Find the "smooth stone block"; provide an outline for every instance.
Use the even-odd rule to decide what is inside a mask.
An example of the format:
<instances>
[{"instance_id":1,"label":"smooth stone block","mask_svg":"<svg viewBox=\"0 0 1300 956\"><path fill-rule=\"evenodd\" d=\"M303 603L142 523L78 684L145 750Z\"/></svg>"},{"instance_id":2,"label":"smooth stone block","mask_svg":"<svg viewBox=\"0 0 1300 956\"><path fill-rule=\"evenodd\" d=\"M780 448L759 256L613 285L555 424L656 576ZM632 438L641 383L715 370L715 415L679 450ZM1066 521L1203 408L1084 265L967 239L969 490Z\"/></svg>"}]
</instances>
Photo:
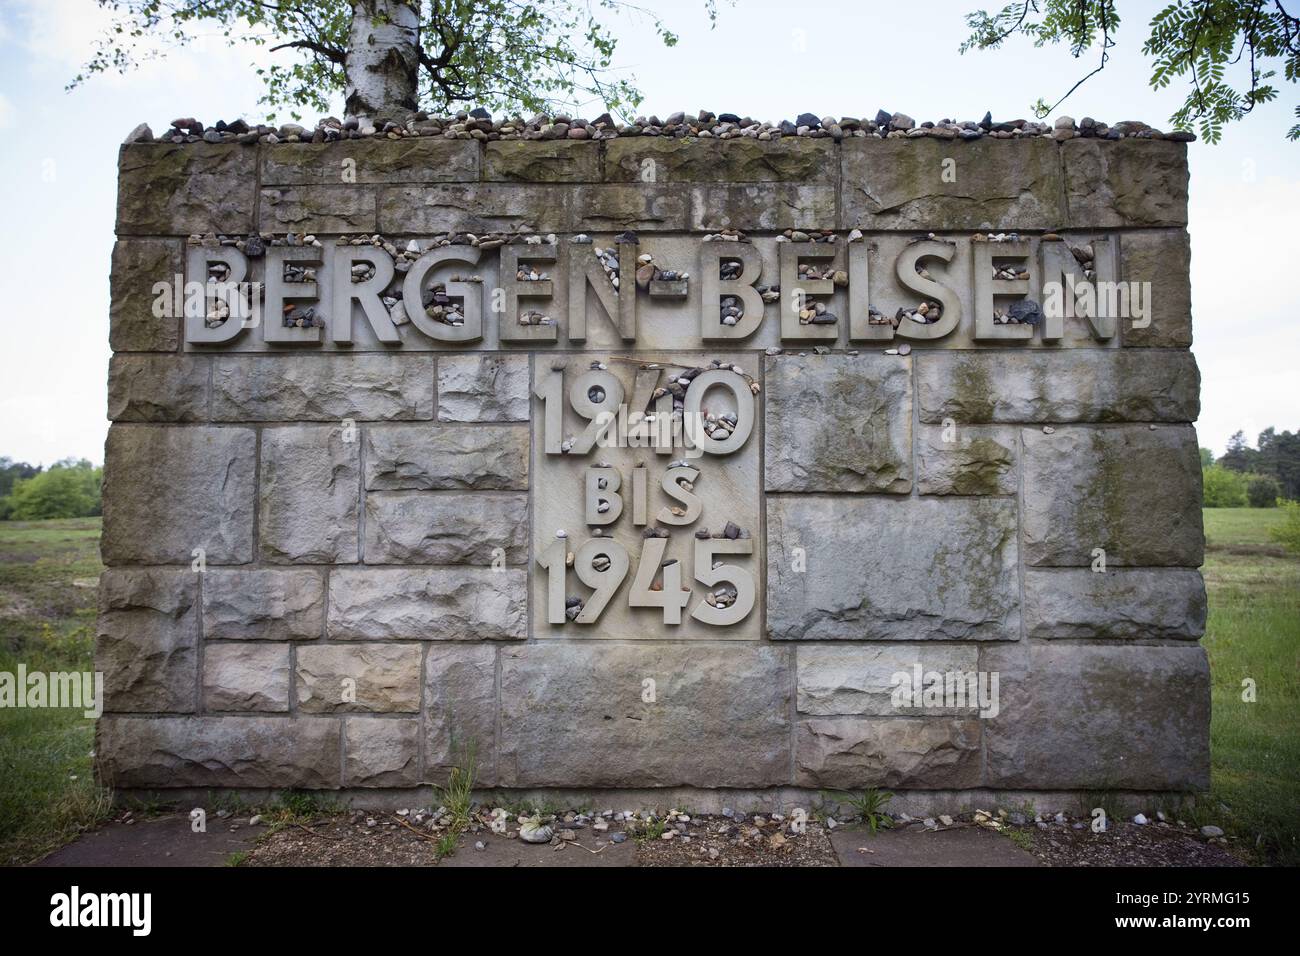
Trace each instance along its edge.
<instances>
[{"instance_id":1,"label":"smooth stone block","mask_svg":"<svg viewBox=\"0 0 1300 956\"><path fill-rule=\"evenodd\" d=\"M1104 429L1060 428L1050 435L1035 429L1022 430L1024 479L1021 520L1026 565L1090 567L1097 558L1095 549L1104 549L1106 566L1170 566L1197 567L1203 562L1204 544L1201 504L1201 469L1195 430L1190 426L1130 426Z\"/></svg>"},{"instance_id":2,"label":"smooth stone block","mask_svg":"<svg viewBox=\"0 0 1300 956\"><path fill-rule=\"evenodd\" d=\"M418 712L420 703L421 647L415 643L371 644L302 644L296 650L296 698L298 711L304 713L361 713Z\"/></svg>"},{"instance_id":3,"label":"smooth stone block","mask_svg":"<svg viewBox=\"0 0 1300 956\"><path fill-rule=\"evenodd\" d=\"M783 355L765 359L765 490L800 492L834 491L906 493L911 489L912 386L910 361L893 356Z\"/></svg>"},{"instance_id":4,"label":"smooth stone block","mask_svg":"<svg viewBox=\"0 0 1300 956\"><path fill-rule=\"evenodd\" d=\"M1189 569L1112 569L1100 574L1090 569L1025 569L1025 595L1024 610L1027 636L1038 638L1197 639L1204 635L1207 610L1206 591L1200 571Z\"/></svg>"},{"instance_id":5,"label":"smooth stone block","mask_svg":"<svg viewBox=\"0 0 1300 956\"><path fill-rule=\"evenodd\" d=\"M768 498L767 631L775 640L1018 640L1020 632L1015 503L1006 499L837 497Z\"/></svg>"},{"instance_id":6,"label":"smooth stone block","mask_svg":"<svg viewBox=\"0 0 1300 956\"><path fill-rule=\"evenodd\" d=\"M261 183L265 186L294 185L336 185L344 182L344 174L350 175L357 184L444 182L474 182L479 178L479 147L476 142L423 136L391 140L375 138L331 143L278 144L261 149Z\"/></svg>"},{"instance_id":7,"label":"smooth stone block","mask_svg":"<svg viewBox=\"0 0 1300 956\"><path fill-rule=\"evenodd\" d=\"M840 146L842 228L915 231L933 228L1004 231L1060 228L1066 220L1060 160L1055 144L1040 138L942 143L934 139L882 140L848 139ZM945 170L955 169L955 180L945 180Z\"/></svg>"},{"instance_id":8,"label":"smooth stone block","mask_svg":"<svg viewBox=\"0 0 1300 956\"><path fill-rule=\"evenodd\" d=\"M465 769L472 758L479 783L484 786L496 785L496 647L489 645L435 644L428 647L425 663L425 779L437 785L447 785L453 768Z\"/></svg>"},{"instance_id":9,"label":"smooth stone block","mask_svg":"<svg viewBox=\"0 0 1300 956\"><path fill-rule=\"evenodd\" d=\"M203 665L203 697L207 711L246 711L289 712L290 644L232 644L212 643L205 646Z\"/></svg>"},{"instance_id":10,"label":"smooth stone block","mask_svg":"<svg viewBox=\"0 0 1300 956\"><path fill-rule=\"evenodd\" d=\"M347 720L344 735L345 758L344 763L344 785L351 787L409 787L419 783L419 759L420 737L418 720L359 716L352 716Z\"/></svg>"},{"instance_id":11,"label":"smooth stone block","mask_svg":"<svg viewBox=\"0 0 1300 956\"><path fill-rule=\"evenodd\" d=\"M790 769L790 690L787 650L768 646L578 644L549 642L504 648L501 663L501 736L498 775L501 786L568 786L581 779L587 787L643 786L764 787L788 782ZM647 680L653 681L654 702L646 702Z\"/></svg>"},{"instance_id":12,"label":"smooth stone block","mask_svg":"<svg viewBox=\"0 0 1300 956\"><path fill-rule=\"evenodd\" d=\"M978 647L949 645L933 646L838 646L808 645L797 647L797 709L799 713L815 716L892 716L922 714L929 716L955 716L972 715L978 712L977 698L969 698L971 706L934 708L913 706L910 695L896 696L898 687L912 688L915 665L921 665L922 680L927 672L975 672L978 668ZM909 678L905 681L897 679L904 674Z\"/></svg>"},{"instance_id":13,"label":"smooth stone block","mask_svg":"<svg viewBox=\"0 0 1300 956\"><path fill-rule=\"evenodd\" d=\"M181 316L172 301L171 316L156 316L154 284L161 282L172 284L184 271L181 239L123 238L115 243L112 254L110 279L109 342L113 351L145 351L174 352L179 345Z\"/></svg>"},{"instance_id":14,"label":"smooth stone block","mask_svg":"<svg viewBox=\"0 0 1300 956\"><path fill-rule=\"evenodd\" d=\"M1204 649L1198 646L1079 645L1049 642L1018 648L989 648L981 666L1001 672L1001 711L997 718L983 722L987 752L986 786L1004 788L1186 791L1209 787L1210 676Z\"/></svg>"},{"instance_id":15,"label":"smooth stone block","mask_svg":"<svg viewBox=\"0 0 1300 956\"><path fill-rule=\"evenodd\" d=\"M1144 294L1148 305L1148 324L1138 329L1133 321L1121 320L1122 340L1125 347L1165 347L1184 348L1192 345L1192 310L1190 280L1190 238L1186 229L1171 228L1155 230L1127 230L1120 236L1122 280L1131 283L1150 283L1149 292Z\"/></svg>"},{"instance_id":16,"label":"smooth stone block","mask_svg":"<svg viewBox=\"0 0 1300 956\"><path fill-rule=\"evenodd\" d=\"M256 435L252 428L199 426L159 428L146 425L112 425L106 442L101 553L107 565L134 563L190 564L195 549L203 549L207 564L238 564L252 561L255 489Z\"/></svg>"},{"instance_id":17,"label":"smooth stone block","mask_svg":"<svg viewBox=\"0 0 1300 956\"><path fill-rule=\"evenodd\" d=\"M1200 377L1194 356L1188 351L1127 351L1115 349L1075 349L1048 352L956 351L926 353L916 363L920 420L927 423L941 423L950 418L961 424L1016 423L1190 422L1198 418Z\"/></svg>"}]
</instances>

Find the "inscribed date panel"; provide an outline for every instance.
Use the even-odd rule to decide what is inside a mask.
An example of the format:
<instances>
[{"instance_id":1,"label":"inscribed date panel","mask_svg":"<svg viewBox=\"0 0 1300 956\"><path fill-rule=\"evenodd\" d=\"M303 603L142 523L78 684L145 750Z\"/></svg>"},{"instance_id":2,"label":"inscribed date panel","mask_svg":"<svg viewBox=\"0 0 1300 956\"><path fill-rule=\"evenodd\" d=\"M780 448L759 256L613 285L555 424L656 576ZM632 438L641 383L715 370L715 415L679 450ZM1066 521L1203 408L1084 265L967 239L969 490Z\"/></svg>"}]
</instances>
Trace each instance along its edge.
<instances>
[{"instance_id":1,"label":"inscribed date panel","mask_svg":"<svg viewBox=\"0 0 1300 956\"><path fill-rule=\"evenodd\" d=\"M534 637L564 638L757 640L761 630L764 558L760 532L761 366L752 355L708 352L638 354L632 361L605 352L534 357L532 470L533 532L532 616Z\"/></svg>"}]
</instances>

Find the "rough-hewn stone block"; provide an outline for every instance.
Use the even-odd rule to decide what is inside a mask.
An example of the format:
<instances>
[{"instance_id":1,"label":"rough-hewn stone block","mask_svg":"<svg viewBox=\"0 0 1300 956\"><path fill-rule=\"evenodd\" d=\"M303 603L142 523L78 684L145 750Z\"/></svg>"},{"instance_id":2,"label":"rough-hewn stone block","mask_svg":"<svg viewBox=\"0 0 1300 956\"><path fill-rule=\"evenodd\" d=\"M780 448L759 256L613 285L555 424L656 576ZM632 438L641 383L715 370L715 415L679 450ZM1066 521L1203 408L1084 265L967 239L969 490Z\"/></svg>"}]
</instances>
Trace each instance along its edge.
<instances>
[{"instance_id":1,"label":"rough-hewn stone block","mask_svg":"<svg viewBox=\"0 0 1300 956\"><path fill-rule=\"evenodd\" d=\"M355 644L306 644L297 646L295 671L297 709L305 713L322 713L369 712L374 713L419 712L421 646L413 643Z\"/></svg>"},{"instance_id":2,"label":"rough-hewn stone block","mask_svg":"<svg viewBox=\"0 0 1300 956\"><path fill-rule=\"evenodd\" d=\"M120 354L110 359L108 386L108 418L113 421L154 422L189 422L203 420L207 415L207 399L210 368L206 360L187 356L151 354Z\"/></svg>"},{"instance_id":3,"label":"rough-hewn stone block","mask_svg":"<svg viewBox=\"0 0 1300 956\"><path fill-rule=\"evenodd\" d=\"M340 786L340 720L333 718L308 718L224 716L219 717L103 718L97 726L97 775L105 784L121 788L230 787L330 789Z\"/></svg>"},{"instance_id":4,"label":"rough-hewn stone block","mask_svg":"<svg viewBox=\"0 0 1300 956\"><path fill-rule=\"evenodd\" d=\"M766 142L750 139L710 140L655 137L636 137L611 140L605 144L605 180L612 182L638 183L648 181L662 183L704 182L717 183L784 182L833 184L837 175L838 154L834 145L827 139L787 138Z\"/></svg>"},{"instance_id":5,"label":"rough-hewn stone block","mask_svg":"<svg viewBox=\"0 0 1300 956\"><path fill-rule=\"evenodd\" d=\"M530 398L528 360L526 356L507 356L491 353L442 356L438 361L438 393L437 420L451 422L520 422L529 420Z\"/></svg>"},{"instance_id":6,"label":"rough-hewn stone block","mask_svg":"<svg viewBox=\"0 0 1300 956\"><path fill-rule=\"evenodd\" d=\"M373 187L353 185L322 186L318 184L264 188L261 192L259 215L259 228L265 231L307 233L374 233L377 227L376 195Z\"/></svg>"},{"instance_id":7,"label":"rough-hewn stone block","mask_svg":"<svg viewBox=\"0 0 1300 956\"><path fill-rule=\"evenodd\" d=\"M203 691L205 706L208 711L265 712L287 712L289 708L290 664L290 644L232 644L210 643L205 645L203 665Z\"/></svg>"},{"instance_id":8,"label":"rough-hewn stone block","mask_svg":"<svg viewBox=\"0 0 1300 956\"><path fill-rule=\"evenodd\" d=\"M344 734L345 740L344 785L360 787L414 787L419 781L419 752L420 744L419 721L410 719L354 716L347 720Z\"/></svg>"},{"instance_id":9,"label":"rough-hewn stone block","mask_svg":"<svg viewBox=\"0 0 1300 956\"><path fill-rule=\"evenodd\" d=\"M697 230L736 228L750 230L821 229L834 228L836 213L835 187L828 185L757 183L740 185L699 185L691 188L691 207L690 228Z\"/></svg>"},{"instance_id":10,"label":"rough-hewn stone block","mask_svg":"<svg viewBox=\"0 0 1300 956\"><path fill-rule=\"evenodd\" d=\"M1019 622L1015 504L1006 499L837 497L769 498L768 506L767 628L772 639L894 640L933 639L1013 640L1019 638ZM803 548L803 570L795 552Z\"/></svg>"},{"instance_id":11,"label":"rough-hewn stone block","mask_svg":"<svg viewBox=\"0 0 1300 956\"><path fill-rule=\"evenodd\" d=\"M933 789L956 789L978 785L980 777L980 720L976 718L840 718L803 719L797 724L795 750L795 783L800 786L851 789L874 787Z\"/></svg>"},{"instance_id":12,"label":"rough-hewn stone block","mask_svg":"<svg viewBox=\"0 0 1300 956\"><path fill-rule=\"evenodd\" d=\"M466 768L471 755L475 761L479 783L484 786L495 786L496 726L496 648L489 645L447 645L430 645L426 654L425 671L425 775L428 782L445 785L453 768Z\"/></svg>"},{"instance_id":13,"label":"rough-hewn stone block","mask_svg":"<svg viewBox=\"0 0 1300 956\"><path fill-rule=\"evenodd\" d=\"M985 650L983 668L1000 672L1001 702L999 717L984 722L987 753L985 785L1002 788L1132 790L1186 790L1206 788L1209 783L1210 684L1205 651L1198 646L1085 645L1049 643Z\"/></svg>"},{"instance_id":14,"label":"rough-hewn stone block","mask_svg":"<svg viewBox=\"0 0 1300 956\"><path fill-rule=\"evenodd\" d=\"M431 419L433 412L434 359L427 355L352 354L341 356L276 355L272 356L220 356L213 360L213 419L219 421L269 421L416 420Z\"/></svg>"},{"instance_id":15,"label":"rough-hewn stone block","mask_svg":"<svg viewBox=\"0 0 1300 956\"><path fill-rule=\"evenodd\" d=\"M921 421L935 424L950 418L960 423L1182 422L1194 421L1199 415L1199 374L1194 357L1187 351L1131 352L1115 349L1077 349L1046 352L928 352L916 361Z\"/></svg>"},{"instance_id":16,"label":"rough-hewn stone block","mask_svg":"<svg viewBox=\"0 0 1300 956\"><path fill-rule=\"evenodd\" d=\"M181 239L122 239L114 244L111 263L109 317L110 321L109 342L114 351L175 351L180 341L180 315L155 316L153 285L158 282L175 283L175 276L184 274Z\"/></svg>"},{"instance_id":17,"label":"rough-hewn stone block","mask_svg":"<svg viewBox=\"0 0 1300 956\"><path fill-rule=\"evenodd\" d=\"M104 710L111 712L194 712L198 654L198 575L188 569L108 569L100 577L95 670L104 674Z\"/></svg>"},{"instance_id":18,"label":"rough-hewn stone block","mask_svg":"<svg viewBox=\"0 0 1300 956\"><path fill-rule=\"evenodd\" d=\"M516 141L491 141L485 146L484 181L497 181L556 183L584 183L599 182L601 178L600 148L596 143L567 141Z\"/></svg>"},{"instance_id":19,"label":"rough-hewn stone block","mask_svg":"<svg viewBox=\"0 0 1300 956\"><path fill-rule=\"evenodd\" d=\"M479 178L479 148L477 142L431 137L407 138L396 140L373 139L324 144L280 144L261 149L261 173L263 186L314 184L325 185L343 184L346 170L357 184L451 182L473 182Z\"/></svg>"},{"instance_id":20,"label":"rough-hewn stone block","mask_svg":"<svg viewBox=\"0 0 1300 956\"><path fill-rule=\"evenodd\" d=\"M569 203L572 190L564 186L531 184L480 183L472 184L380 187L378 201L379 229L386 233L482 232L531 230L545 232L566 230L569 225Z\"/></svg>"},{"instance_id":21,"label":"rough-hewn stone block","mask_svg":"<svg viewBox=\"0 0 1300 956\"><path fill-rule=\"evenodd\" d=\"M974 714L978 712L978 700L970 698L970 706L945 708L911 706L911 696L895 699L895 690L901 685L910 689L915 666L919 664L923 672L975 672L978 666L978 647L972 646L939 645L879 646L835 646L809 645L797 647L797 709L799 713L817 716L846 716L853 715L894 716L924 713L930 716ZM901 674L909 675L906 682L894 679Z\"/></svg>"},{"instance_id":22,"label":"rough-hewn stone block","mask_svg":"<svg viewBox=\"0 0 1300 956\"><path fill-rule=\"evenodd\" d=\"M338 569L331 573L327 630L330 638L449 640L523 639L527 633L526 571L519 569L366 569Z\"/></svg>"},{"instance_id":23,"label":"rough-hewn stone block","mask_svg":"<svg viewBox=\"0 0 1300 956\"><path fill-rule=\"evenodd\" d=\"M571 191L569 212L571 227L578 231L615 231L624 230L661 231L683 231L690 228L690 201L682 188L672 186L607 184L578 186Z\"/></svg>"},{"instance_id":24,"label":"rough-hewn stone block","mask_svg":"<svg viewBox=\"0 0 1300 956\"><path fill-rule=\"evenodd\" d=\"M893 356L787 355L765 359L765 486L768 491L841 491L907 493L911 488L912 385L910 361Z\"/></svg>"},{"instance_id":25,"label":"rough-hewn stone block","mask_svg":"<svg viewBox=\"0 0 1300 956\"><path fill-rule=\"evenodd\" d=\"M368 494L366 505L365 562L375 564L474 564L487 567L499 556L508 564L526 563L528 551L528 497L523 494L399 493L391 494Z\"/></svg>"},{"instance_id":26,"label":"rough-hewn stone block","mask_svg":"<svg viewBox=\"0 0 1300 956\"><path fill-rule=\"evenodd\" d=\"M1147 300L1149 323L1143 328L1135 328L1132 320L1124 319L1120 321L1122 340L1126 347L1186 347L1192 344L1190 273L1190 237L1185 229L1127 230L1121 237L1121 265L1123 282L1151 283Z\"/></svg>"},{"instance_id":27,"label":"rough-hewn stone block","mask_svg":"<svg viewBox=\"0 0 1300 956\"><path fill-rule=\"evenodd\" d=\"M916 473L919 493L929 495L1014 495L1018 489L1019 438L1017 429L1006 427L954 426L951 433L947 426L921 425L918 430L916 450Z\"/></svg>"},{"instance_id":28,"label":"rough-hewn stone block","mask_svg":"<svg viewBox=\"0 0 1300 956\"><path fill-rule=\"evenodd\" d=\"M589 786L768 786L788 782L790 762L788 650L766 646L642 646L574 643L532 644L502 649L501 736L497 777L505 786L566 786L579 779ZM644 702L645 680L654 680L654 702Z\"/></svg>"},{"instance_id":29,"label":"rough-hewn stone block","mask_svg":"<svg viewBox=\"0 0 1300 956\"><path fill-rule=\"evenodd\" d=\"M205 637L211 639L257 640L310 640L322 637L324 617L324 579L321 571L305 569L273 569L225 570L211 569L203 578L203 624Z\"/></svg>"},{"instance_id":30,"label":"rough-hewn stone block","mask_svg":"<svg viewBox=\"0 0 1300 956\"><path fill-rule=\"evenodd\" d=\"M1076 228L1097 228L1151 226L1185 226L1187 221L1188 173L1185 143L1129 139L1117 141L1077 138L1061 144L1061 156L1070 226Z\"/></svg>"},{"instance_id":31,"label":"rough-hewn stone block","mask_svg":"<svg viewBox=\"0 0 1300 956\"><path fill-rule=\"evenodd\" d=\"M256 439L253 429L198 426L160 428L144 425L115 425L110 428L105 451L104 513L101 552L105 563L190 563L195 548L203 548L207 564L245 563L252 560Z\"/></svg>"},{"instance_id":32,"label":"rough-hewn stone block","mask_svg":"<svg viewBox=\"0 0 1300 956\"><path fill-rule=\"evenodd\" d=\"M327 426L288 426L263 430L259 498L259 536L262 553L267 560L280 563L345 563L358 561L358 522L360 494L360 442L355 434L350 442L344 429Z\"/></svg>"},{"instance_id":33,"label":"rough-hewn stone block","mask_svg":"<svg viewBox=\"0 0 1300 956\"><path fill-rule=\"evenodd\" d=\"M529 431L526 427L481 428L461 427L392 426L365 429L366 486L368 490L526 490L528 486Z\"/></svg>"},{"instance_id":34,"label":"rough-hewn stone block","mask_svg":"<svg viewBox=\"0 0 1300 956\"><path fill-rule=\"evenodd\" d=\"M120 148L116 231L120 235L186 235L196 233L246 234L252 231L256 194L256 151L211 144L134 144Z\"/></svg>"},{"instance_id":35,"label":"rough-hewn stone block","mask_svg":"<svg viewBox=\"0 0 1300 956\"><path fill-rule=\"evenodd\" d=\"M846 140L841 147L841 178L842 226L868 229L915 231L920 228L1015 230L1060 228L1066 219L1060 160L1055 144L1039 137L1014 141L994 140L943 143L929 139L895 140ZM956 162L956 181L945 181L945 158Z\"/></svg>"},{"instance_id":36,"label":"rough-hewn stone block","mask_svg":"<svg viewBox=\"0 0 1300 956\"><path fill-rule=\"evenodd\" d=\"M1115 569L1100 573L1087 569L1031 569L1026 569L1024 612L1027 635L1040 638L1198 638L1204 634L1207 609L1205 586L1199 571L1190 569Z\"/></svg>"},{"instance_id":37,"label":"rough-hewn stone block","mask_svg":"<svg viewBox=\"0 0 1300 956\"><path fill-rule=\"evenodd\" d=\"M1201 469L1195 431L1191 426L1127 427L1097 429L1061 428L1050 434L1031 429L1022 429L1024 482L1022 510L1023 546L1027 565L1088 567L1094 560L1093 549L1104 549L1107 566L1199 566L1203 559L1204 544L1201 505Z\"/></svg>"}]
</instances>

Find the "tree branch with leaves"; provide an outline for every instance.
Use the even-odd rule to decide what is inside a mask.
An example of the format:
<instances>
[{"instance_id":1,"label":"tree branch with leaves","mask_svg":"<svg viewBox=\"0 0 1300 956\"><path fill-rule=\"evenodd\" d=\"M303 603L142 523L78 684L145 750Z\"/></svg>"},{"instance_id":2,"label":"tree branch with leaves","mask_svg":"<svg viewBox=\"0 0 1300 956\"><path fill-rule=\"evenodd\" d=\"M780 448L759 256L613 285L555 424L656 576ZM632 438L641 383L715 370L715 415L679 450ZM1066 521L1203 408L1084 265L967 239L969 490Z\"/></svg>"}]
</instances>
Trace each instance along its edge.
<instances>
[{"instance_id":1,"label":"tree branch with leaves","mask_svg":"<svg viewBox=\"0 0 1300 956\"><path fill-rule=\"evenodd\" d=\"M1177 82L1187 85L1186 99L1169 120L1177 130L1196 130L1208 143L1220 142L1226 124L1244 119L1260 104L1275 100L1280 92L1273 82L1279 77L1292 84L1300 77L1300 19L1292 15L1280 0L1178 0L1162 8L1151 21L1142 52L1152 60L1151 87L1161 90ZM1037 47L1065 42L1075 58L1096 55L1099 63L1050 105L1041 97L1033 107L1039 119L1049 115L1090 78L1103 70L1109 61L1120 22L1116 7L1121 0L1020 0L992 13L980 9L965 18L971 32L960 51L997 49L1015 35L1027 36ZM1300 140L1299 121L1286 132L1289 140ZM1300 120L1299 105L1294 114Z\"/></svg>"}]
</instances>

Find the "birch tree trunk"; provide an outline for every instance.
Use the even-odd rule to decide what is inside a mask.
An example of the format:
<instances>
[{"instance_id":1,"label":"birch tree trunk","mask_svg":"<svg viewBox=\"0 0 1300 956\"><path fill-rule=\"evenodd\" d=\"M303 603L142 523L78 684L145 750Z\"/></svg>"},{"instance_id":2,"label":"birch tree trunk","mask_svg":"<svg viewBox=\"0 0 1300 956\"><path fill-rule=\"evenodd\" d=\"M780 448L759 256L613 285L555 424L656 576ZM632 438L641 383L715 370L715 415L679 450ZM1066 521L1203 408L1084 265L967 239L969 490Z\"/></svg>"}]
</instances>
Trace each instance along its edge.
<instances>
[{"instance_id":1,"label":"birch tree trunk","mask_svg":"<svg viewBox=\"0 0 1300 956\"><path fill-rule=\"evenodd\" d=\"M401 118L417 109L420 27L418 4L415 0L354 0L350 35L345 64L345 112L348 117L378 121Z\"/></svg>"}]
</instances>

